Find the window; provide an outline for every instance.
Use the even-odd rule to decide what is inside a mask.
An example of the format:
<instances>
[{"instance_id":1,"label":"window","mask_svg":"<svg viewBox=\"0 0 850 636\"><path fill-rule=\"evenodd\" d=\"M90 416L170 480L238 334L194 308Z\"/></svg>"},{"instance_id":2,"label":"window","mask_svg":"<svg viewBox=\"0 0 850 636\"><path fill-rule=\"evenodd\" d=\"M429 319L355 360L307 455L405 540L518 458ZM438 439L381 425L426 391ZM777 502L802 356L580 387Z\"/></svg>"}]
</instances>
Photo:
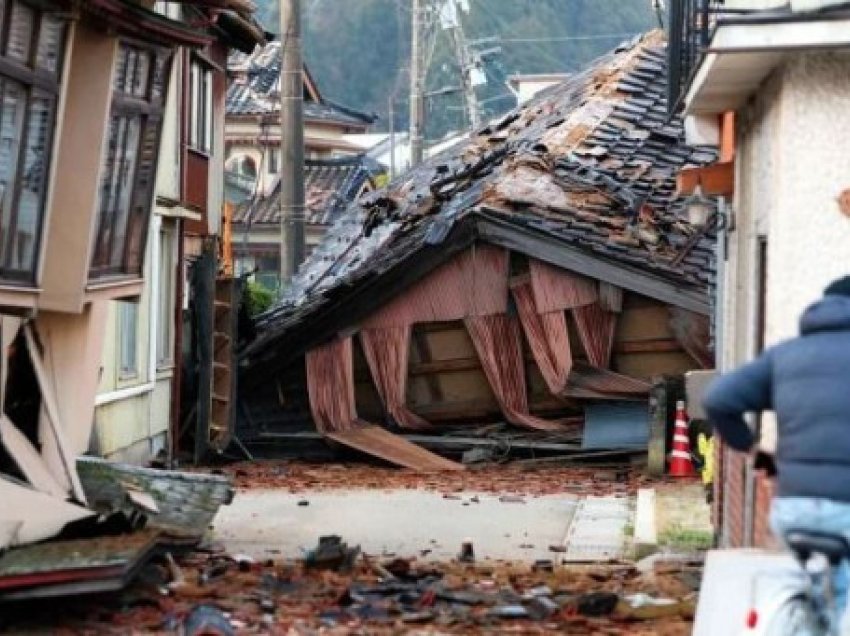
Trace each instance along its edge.
<instances>
[{"instance_id":1,"label":"window","mask_svg":"<svg viewBox=\"0 0 850 636\"><path fill-rule=\"evenodd\" d=\"M157 304L157 347L156 352L158 368L169 367L173 362L173 336L174 314L175 274L175 232L173 227L163 226L160 231L160 245L158 271L159 281Z\"/></svg>"},{"instance_id":2,"label":"window","mask_svg":"<svg viewBox=\"0 0 850 636\"><path fill-rule=\"evenodd\" d=\"M138 377L138 303L121 301L118 303L118 313L119 319L118 323L119 341L119 379L124 380Z\"/></svg>"},{"instance_id":3,"label":"window","mask_svg":"<svg viewBox=\"0 0 850 636\"><path fill-rule=\"evenodd\" d=\"M268 145L267 149L269 160L269 174L278 174L279 170L280 148L269 146Z\"/></svg>"},{"instance_id":4,"label":"window","mask_svg":"<svg viewBox=\"0 0 850 636\"><path fill-rule=\"evenodd\" d=\"M239 163L239 173L243 176L252 180L257 178L257 167L254 159L248 156L244 156Z\"/></svg>"},{"instance_id":5,"label":"window","mask_svg":"<svg viewBox=\"0 0 850 636\"><path fill-rule=\"evenodd\" d=\"M106 154L102 171L100 197L95 242L90 269L89 279L98 279L110 276L141 276L155 176L163 110L168 79L169 52L142 48L122 43L114 79L112 107L110 116Z\"/></svg>"},{"instance_id":6,"label":"window","mask_svg":"<svg viewBox=\"0 0 850 636\"><path fill-rule=\"evenodd\" d=\"M59 82L60 61L65 39L66 21L19 0L0 0L0 280L34 284L43 223L46 185L49 167Z\"/></svg>"},{"instance_id":7,"label":"window","mask_svg":"<svg viewBox=\"0 0 850 636\"><path fill-rule=\"evenodd\" d=\"M213 125L212 105L213 97L213 77L211 68L194 58L190 67L190 86L191 92L190 117L190 147L201 152L208 154L212 151Z\"/></svg>"}]
</instances>

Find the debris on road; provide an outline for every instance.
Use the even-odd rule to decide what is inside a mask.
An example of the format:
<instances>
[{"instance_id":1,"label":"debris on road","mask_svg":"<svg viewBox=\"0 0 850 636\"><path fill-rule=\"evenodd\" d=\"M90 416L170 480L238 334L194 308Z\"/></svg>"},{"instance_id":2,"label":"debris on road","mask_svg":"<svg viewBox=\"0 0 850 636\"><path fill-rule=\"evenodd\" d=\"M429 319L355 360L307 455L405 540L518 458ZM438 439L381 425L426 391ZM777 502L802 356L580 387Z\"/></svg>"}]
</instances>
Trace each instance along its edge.
<instances>
[{"instance_id":1,"label":"debris on road","mask_svg":"<svg viewBox=\"0 0 850 636\"><path fill-rule=\"evenodd\" d=\"M350 548L338 535L320 537L317 547L305 555L303 562L306 569L329 570L340 572L348 572L352 570L357 557L360 553L360 545Z\"/></svg>"},{"instance_id":2,"label":"debris on road","mask_svg":"<svg viewBox=\"0 0 850 636\"><path fill-rule=\"evenodd\" d=\"M341 489L407 490L418 489L439 492L446 499L463 499L471 493L489 493L507 497L509 501L551 494L600 495L622 496L636 495L638 488L665 483L663 479L648 477L637 468L623 468L613 473L613 479L598 479L599 469L541 465L530 472L524 467L513 464L481 467L473 470L423 474L404 469L388 468L365 464L312 464L296 461L262 460L260 461L235 463L224 468L224 473L232 478L237 489L282 489L292 493L308 493ZM476 504L477 499L473 497L469 501Z\"/></svg>"},{"instance_id":3,"label":"debris on road","mask_svg":"<svg viewBox=\"0 0 850 636\"><path fill-rule=\"evenodd\" d=\"M170 631L182 625L187 633L243 634L308 634L323 629L336 633L395 634L412 630L414 626L447 634L493 633L505 629L530 634L646 634L683 635L690 633L694 596L673 571L665 575L659 567L650 581L630 564L611 564L606 566L559 568L548 572L516 563L483 560L473 564L428 562L413 558L379 559L363 556L348 573L307 566L311 556L299 562L273 560L249 563L247 572L231 567L203 585L192 583L230 559L222 553L192 553L178 562L186 582L183 586L162 587L161 581L168 579L168 568L163 560L161 576L141 576L128 590L110 597L61 599L37 612L27 611L28 606L5 605L0 620L0 631L35 631L60 622L68 633L115 634ZM324 542L324 550L348 555L343 540L336 536ZM389 579L378 572L392 573Z\"/></svg>"}]
</instances>

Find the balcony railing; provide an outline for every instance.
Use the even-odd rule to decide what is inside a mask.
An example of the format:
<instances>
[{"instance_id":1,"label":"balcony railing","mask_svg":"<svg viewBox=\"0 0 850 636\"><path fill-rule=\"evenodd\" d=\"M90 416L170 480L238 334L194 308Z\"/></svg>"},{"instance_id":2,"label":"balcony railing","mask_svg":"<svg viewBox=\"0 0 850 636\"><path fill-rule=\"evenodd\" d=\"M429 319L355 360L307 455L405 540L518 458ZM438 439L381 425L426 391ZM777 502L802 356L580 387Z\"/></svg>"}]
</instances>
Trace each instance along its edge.
<instances>
[{"instance_id":1,"label":"balcony railing","mask_svg":"<svg viewBox=\"0 0 850 636\"><path fill-rule=\"evenodd\" d=\"M677 111L687 91L694 74L703 56L712 34L718 15L725 12L723 0L670 0L668 20L668 109L671 114Z\"/></svg>"}]
</instances>

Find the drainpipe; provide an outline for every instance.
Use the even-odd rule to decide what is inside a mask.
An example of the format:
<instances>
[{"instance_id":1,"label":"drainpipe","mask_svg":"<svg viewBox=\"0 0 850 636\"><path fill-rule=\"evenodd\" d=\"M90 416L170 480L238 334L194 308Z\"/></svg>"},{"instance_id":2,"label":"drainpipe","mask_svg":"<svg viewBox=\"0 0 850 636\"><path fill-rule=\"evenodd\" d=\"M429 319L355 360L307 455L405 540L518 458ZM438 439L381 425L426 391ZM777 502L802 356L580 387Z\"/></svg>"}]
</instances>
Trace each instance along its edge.
<instances>
[{"instance_id":1,"label":"drainpipe","mask_svg":"<svg viewBox=\"0 0 850 636\"><path fill-rule=\"evenodd\" d=\"M173 354L174 364L171 383L171 410L167 464L170 467L175 467L178 454L180 450L179 442L182 384L183 352L183 301L185 293L184 275L185 277L184 219L180 217L177 221L177 236L178 252L176 266L175 304L173 317L175 338Z\"/></svg>"},{"instance_id":2,"label":"drainpipe","mask_svg":"<svg viewBox=\"0 0 850 636\"><path fill-rule=\"evenodd\" d=\"M715 306L714 310L715 320L714 336L715 354L715 368L722 373L725 369L727 362L725 353L726 329L725 313L727 286L726 281L728 250L729 230L724 223L718 233L716 248L716 273ZM715 473L715 479L721 486L722 494L719 542L720 546L729 546L729 532L728 521L730 512L729 507L729 498L725 493L723 486L728 469L728 464L725 460L728 451L724 448L721 452L720 470ZM728 219L729 207L725 199L721 197L718 201L719 212Z\"/></svg>"}]
</instances>

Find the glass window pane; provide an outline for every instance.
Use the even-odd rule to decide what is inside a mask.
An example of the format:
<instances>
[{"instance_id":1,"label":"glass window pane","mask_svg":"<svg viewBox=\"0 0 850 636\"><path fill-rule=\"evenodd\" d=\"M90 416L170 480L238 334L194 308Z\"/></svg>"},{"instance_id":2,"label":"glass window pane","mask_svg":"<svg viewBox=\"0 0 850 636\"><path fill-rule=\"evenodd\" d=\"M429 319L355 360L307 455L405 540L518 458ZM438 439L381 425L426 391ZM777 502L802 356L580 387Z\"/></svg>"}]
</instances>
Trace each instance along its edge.
<instances>
[{"instance_id":1,"label":"glass window pane","mask_svg":"<svg viewBox=\"0 0 850 636\"><path fill-rule=\"evenodd\" d=\"M127 81L129 57L130 57L130 49L122 45L119 50L118 57L116 64L115 75L113 83L113 89L118 92L124 92L124 88Z\"/></svg>"},{"instance_id":2,"label":"glass window pane","mask_svg":"<svg viewBox=\"0 0 850 636\"><path fill-rule=\"evenodd\" d=\"M135 117L127 121L125 139L118 158L117 195L112 212L113 216L113 229L110 237L111 251L109 262L112 267L120 267L123 262L129 210L133 187L133 179L135 174L138 151L141 122L139 117Z\"/></svg>"},{"instance_id":3,"label":"glass window pane","mask_svg":"<svg viewBox=\"0 0 850 636\"><path fill-rule=\"evenodd\" d=\"M174 232L170 229L163 228L160 233L159 276L159 288L157 328L157 362L160 367L171 363L173 356L172 348L173 316L175 283Z\"/></svg>"},{"instance_id":4,"label":"glass window pane","mask_svg":"<svg viewBox=\"0 0 850 636\"><path fill-rule=\"evenodd\" d=\"M36 58L36 66L41 69L55 73L58 69L64 43L65 22L49 15L44 15L41 22L40 33Z\"/></svg>"},{"instance_id":5,"label":"glass window pane","mask_svg":"<svg viewBox=\"0 0 850 636\"><path fill-rule=\"evenodd\" d=\"M159 120L150 120L146 123L140 147L133 203L129 216L128 222L125 266L127 271L133 273L141 273L148 229L149 217L148 213L152 204L157 152L158 152Z\"/></svg>"},{"instance_id":6,"label":"glass window pane","mask_svg":"<svg viewBox=\"0 0 850 636\"><path fill-rule=\"evenodd\" d=\"M34 271L35 265L36 247L38 243L41 217L43 193L47 167L47 148L51 118L52 102L48 98L35 95L30 99L29 116L24 150L23 167L17 208L18 214L16 234L10 254L14 260L14 267L22 271Z\"/></svg>"},{"instance_id":7,"label":"glass window pane","mask_svg":"<svg viewBox=\"0 0 850 636\"><path fill-rule=\"evenodd\" d=\"M208 152L212 151L212 139L213 135L212 128L212 96L213 80L211 71L207 69L204 74L205 82L205 88L204 93L205 97L204 110L204 120L203 124L204 128L204 150Z\"/></svg>"},{"instance_id":8,"label":"glass window pane","mask_svg":"<svg viewBox=\"0 0 850 636\"><path fill-rule=\"evenodd\" d=\"M17 83L5 79L2 83L2 101L0 101L0 201L3 205L0 209L0 252L2 256L2 267L5 269L20 270L14 251L17 237L17 218L15 200L15 185L18 169L25 103L25 93Z\"/></svg>"},{"instance_id":9,"label":"glass window pane","mask_svg":"<svg viewBox=\"0 0 850 636\"><path fill-rule=\"evenodd\" d=\"M164 55L159 55L156 60L155 65L155 69L152 82L152 90L151 95L152 101L161 102L164 100L168 80L169 60L168 56Z\"/></svg>"},{"instance_id":10,"label":"glass window pane","mask_svg":"<svg viewBox=\"0 0 850 636\"><path fill-rule=\"evenodd\" d=\"M138 304L130 302L119 302L119 364L120 378L125 379L138 376L138 357L137 338L138 316Z\"/></svg>"},{"instance_id":11,"label":"glass window pane","mask_svg":"<svg viewBox=\"0 0 850 636\"><path fill-rule=\"evenodd\" d=\"M35 18L33 9L18 1L13 4L11 15L8 40L6 51L6 55L24 62L29 62L33 35L33 27Z\"/></svg>"},{"instance_id":12,"label":"glass window pane","mask_svg":"<svg viewBox=\"0 0 850 636\"><path fill-rule=\"evenodd\" d=\"M109 249L115 202L118 196L119 175L120 167L119 149L125 137L126 121L123 117L113 116L110 121L109 135L100 192L100 201L96 240L92 261L92 268L98 270L106 269L109 264Z\"/></svg>"},{"instance_id":13,"label":"glass window pane","mask_svg":"<svg viewBox=\"0 0 850 636\"><path fill-rule=\"evenodd\" d=\"M139 52L137 59L137 64L134 78L133 91L133 95L140 97L146 97L150 78L150 54L143 52Z\"/></svg>"}]
</instances>

